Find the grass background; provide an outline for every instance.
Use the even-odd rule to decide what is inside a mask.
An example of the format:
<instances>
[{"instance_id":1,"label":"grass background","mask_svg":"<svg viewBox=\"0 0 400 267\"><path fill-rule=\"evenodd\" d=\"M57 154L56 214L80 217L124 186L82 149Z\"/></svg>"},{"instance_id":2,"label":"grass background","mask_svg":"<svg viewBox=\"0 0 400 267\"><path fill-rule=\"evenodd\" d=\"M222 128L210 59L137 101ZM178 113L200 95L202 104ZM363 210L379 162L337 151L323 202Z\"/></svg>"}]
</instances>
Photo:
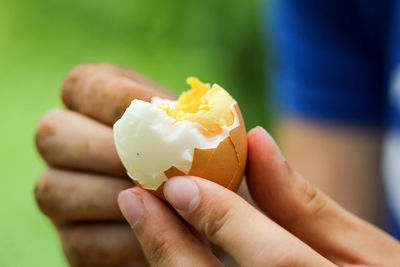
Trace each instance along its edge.
<instances>
[{"instance_id":1,"label":"grass background","mask_svg":"<svg viewBox=\"0 0 400 267\"><path fill-rule=\"evenodd\" d=\"M79 62L90 62L107 61L122 64L136 69L177 92L187 89L185 78L191 75L197 76L204 81L217 82L228 90L239 101L248 128L265 123L263 62L264 57L260 35L260 0L218 0L189 1L177 0L163 1L147 0L114 1L96 0L38 0L26 1L0 0L0 176L0 266L65 266L66 262L62 254L57 235L49 220L40 213L34 202L33 190L36 179L46 165L40 158L34 149L33 136L39 118L50 108L62 105L60 99L60 86L67 71Z\"/></svg>"}]
</instances>

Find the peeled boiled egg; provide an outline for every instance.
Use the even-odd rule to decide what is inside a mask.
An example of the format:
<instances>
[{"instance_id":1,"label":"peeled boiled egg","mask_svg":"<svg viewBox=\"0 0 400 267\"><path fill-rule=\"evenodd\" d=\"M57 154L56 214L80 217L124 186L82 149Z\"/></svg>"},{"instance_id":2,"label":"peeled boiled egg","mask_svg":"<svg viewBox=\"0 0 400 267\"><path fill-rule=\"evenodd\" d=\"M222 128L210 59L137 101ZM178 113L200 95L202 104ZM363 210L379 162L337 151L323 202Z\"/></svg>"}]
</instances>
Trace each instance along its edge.
<instances>
[{"instance_id":1,"label":"peeled boiled egg","mask_svg":"<svg viewBox=\"0 0 400 267\"><path fill-rule=\"evenodd\" d=\"M195 175L213 181L235 192L239 186L244 173L247 155L247 137L245 127L238 104L223 88L216 84L201 83L197 78L191 77L186 80L191 87L189 91L183 93L177 101L173 101L156 97L152 98L151 103L139 100L133 100L122 116L114 125L114 140L118 154L129 175L138 186L154 192L162 198L162 186L167 179L174 176Z\"/></svg>"}]
</instances>

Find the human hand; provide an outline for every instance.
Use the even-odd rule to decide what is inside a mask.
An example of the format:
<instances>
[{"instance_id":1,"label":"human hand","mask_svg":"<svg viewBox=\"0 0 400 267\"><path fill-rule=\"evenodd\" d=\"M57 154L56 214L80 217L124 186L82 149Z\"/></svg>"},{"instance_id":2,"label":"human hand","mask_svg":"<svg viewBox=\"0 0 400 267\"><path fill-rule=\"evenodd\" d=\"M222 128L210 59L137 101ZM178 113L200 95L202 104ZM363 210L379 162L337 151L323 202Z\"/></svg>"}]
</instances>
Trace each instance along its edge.
<instances>
[{"instance_id":1,"label":"human hand","mask_svg":"<svg viewBox=\"0 0 400 267\"><path fill-rule=\"evenodd\" d=\"M60 234L64 251L71 265L76 266L115 266L135 262L135 266L146 265L139 245L136 239L131 233L131 229L124 219L117 205L117 196L120 191L133 186L124 169L115 150L111 126L122 114L133 99L150 100L152 96L172 98L165 90L137 73L109 64L83 64L74 68L67 76L63 86L62 97L67 109L55 109L48 112L42 119L36 131L36 142L37 148L43 158L50 166L41 176L35 188L35 195L39 206L43 212L51 218Z\"/></svg>"},{"instance_id":2,"label":"human hand","mask_svg":"<svg viewBox=\"0 0 400 267\"><path fill-rule=\"evenodd\" d=\"M400 247L399 243L377 228L349 213L313 186L299 174L293 171L281 155L273 139L261 128L256 128L248 133L249 153L247 171L247 182L251 193L255 201L267 216L257 210L237 195L222 187L209 181L196 177L177 177L168 180L164 188L164 193L168 202L174 208L175 212L151 194L140 188L127 189L120 194L118 201L124 216L130 223L150 264L158 266L220 266L221 262L214 256L202 236L231 254L240 266L332 266L336 265L345 266L398 266L400 262Z\"/></svg>"}]
</instances>

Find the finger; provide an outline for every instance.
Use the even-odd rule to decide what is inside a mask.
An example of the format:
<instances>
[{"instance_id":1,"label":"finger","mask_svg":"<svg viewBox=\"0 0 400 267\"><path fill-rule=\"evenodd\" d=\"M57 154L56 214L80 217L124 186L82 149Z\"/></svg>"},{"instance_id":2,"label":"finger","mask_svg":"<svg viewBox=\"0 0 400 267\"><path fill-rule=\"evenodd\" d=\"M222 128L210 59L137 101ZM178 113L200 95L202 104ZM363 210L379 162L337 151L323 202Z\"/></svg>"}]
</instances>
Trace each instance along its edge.
<instances>
[{"instance_id":1,"label":"finger","mask_svg":"<svg viewBox=\"0 0 400 267\"><path fill-rule=\"evenodd\" d=\"M148 266L145 262L143 253L137 240L132 233L130 226L126 223L78 223L80 224L62 225L57 226L61 239L64 252L71 266Z\"/></svg>"},{"instance_id":2,"label":"finger","mask_svg":"<svg viewBox=\"0 0 400 267\"><path fill-rule=\"evenodd\" d=\"M159 96L165 98L172 98L166 91L161 91L159 87L155 87L147 82L143 84L143 79L135 80L132 79L132 74L127 75L128 71L124 70L116 71L108 65L90 64L81 64L72 69L65 79L62 91L62 98L66 106L71 109L87 115L109 125L113 125L116 120L120 118L133 99L139 99L148 101L154 96Z\"/></svg>"},{"instance_id":3,"label":"finger","mask_svg":"<svg viewBox=\"0 0 400 267\"><path fill-rule=\"evenodd\" d=\"M191 232L175 214L157 198L145 190L138 188L134 188L122 192L119 197L118 202L125 217L132 226L149 263L153 266L221 266L221 264L213 254L207 245L194 236Z\"/></svg>"},{"instance_id":4,"label":"finger","mask_svg":"<svg viewBox=\"0 0 400 267\"><path fill-rule=\"evenodd\" d=\"M400 253L399 245L391 238L378 229L351 214L342 208L313 186L296 172L292 171L280 153L274 141L268 133L258 126L248 133L249 156L246 175L249 189L255 201L267 214L271 218L307 243L317 251L336 262L346 262L354 264L362 264L374 262L377 255L383 256L381 260L393 259L393 256L399 257Z\"/></svg>"},{"instance_id":5,"label":"finger","mask_svg":"<svg viewBox=\"0 0 400 267\"><path fill-rule=\"evenodd\" d=\"M123 190L134 186L129 180L119 179L113 177L55 169L48 169L42 174L35 187L35 194L36 200L41 210L55 221L76 221L99 220L123 220L123 217L118 207L117 200L118 194Z\"/></svg>"},{"instance_id":6,"label":"finger","mask_svg":"<svg viewBox=\"0 0 400 267\"><path fill-rule=\"evenodd\" d=\"M96 66L103 69L122 76L123 76L147 86L157 91L164 93L169 96L173 97L167 89L159 84L158 84L147 77L131 69L121 66L105 62L101 63L91 65L98 65ZM90 65L89 63L84 64L86 65Z\"/></svg>"},{"instance_id":7,"label":"finger","mask_svg":"<svg viewBox=\"0 0 400 267\"><path fill-rule=\"evenodd\" d=\"M332 266L329 262L314 251L305 244L270 220L233 192L210 181L195 177L177 177L167 180L164 189L164 194L169 202L185 220L206 236L211 242L221 247L231 255L240 266L306 266L310 265L321 266Z\"/></svg>"},{"instance_id":8,"label":"finger","mask_svg":"<svg viewBox=\"0 0 400 267\"><path fill-rule=\"evenodd\" d=\"M41 120L36 131L36 145L40 154L51 165L81 170L98 172L108 174L120 176L126 176L126 172L119 158L114 145L112 129L98 122L73 111L59 109L55 109L48 112Z\"/></svg>"}]
</instances>

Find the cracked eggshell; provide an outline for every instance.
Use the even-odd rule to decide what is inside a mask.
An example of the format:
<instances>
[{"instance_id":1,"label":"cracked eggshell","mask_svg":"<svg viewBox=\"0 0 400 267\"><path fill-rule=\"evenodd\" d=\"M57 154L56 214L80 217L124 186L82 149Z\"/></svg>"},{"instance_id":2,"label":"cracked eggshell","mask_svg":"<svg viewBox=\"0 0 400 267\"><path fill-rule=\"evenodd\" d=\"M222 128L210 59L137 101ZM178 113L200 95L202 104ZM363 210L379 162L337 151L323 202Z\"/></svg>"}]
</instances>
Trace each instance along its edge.
<instances>
[{"instance_id":1,"label":"cracked eggshell","mask_svg":"<svg viewBox=\"0 0 400 267\"><path fill-rule=\"evenodd\" d=\"M244 174L247 158L247 135L245 125L237 102L234 107L239 120L239 125L230 131L228 136L220 142L216 148L208 149L201 149L195 148L191 168L187 174L173 166L164 172L167 177L191 175L207 179L236 192L240 185ZM164 183L156 190L146 189L163 199L164 199L163 192ZM135 183L141 187L139 183Z\"/></svg>"}]
</instances>

